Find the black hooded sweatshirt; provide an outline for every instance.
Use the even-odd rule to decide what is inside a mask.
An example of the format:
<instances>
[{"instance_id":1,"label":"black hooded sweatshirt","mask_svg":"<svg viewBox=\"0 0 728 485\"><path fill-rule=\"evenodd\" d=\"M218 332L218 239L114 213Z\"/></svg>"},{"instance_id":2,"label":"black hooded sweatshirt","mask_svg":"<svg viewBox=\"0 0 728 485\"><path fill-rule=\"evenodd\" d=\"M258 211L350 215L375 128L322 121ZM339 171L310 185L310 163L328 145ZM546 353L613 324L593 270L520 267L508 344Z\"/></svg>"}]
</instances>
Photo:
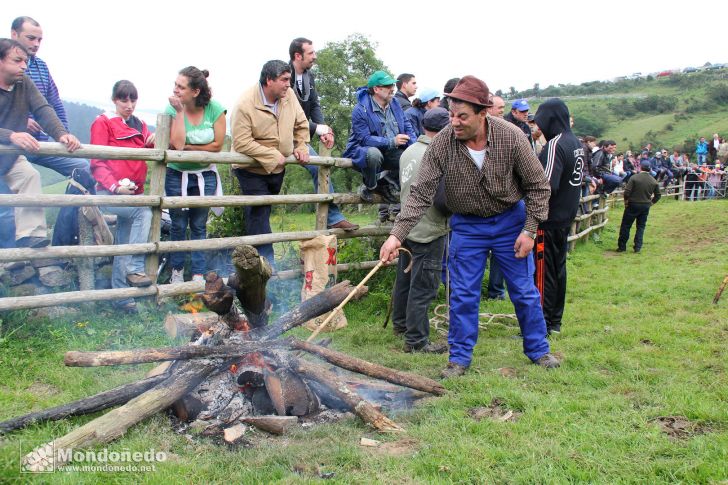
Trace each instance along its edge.
<instances>
[{"instance_id":1,"label":"black hooded sweatshirt","mask_svg":"<svg viewBox=\"0 0 728 485\"><path fill-rule=\"evenodd\" d=\"M583 146L570 129L570 117L568 109L564 102L557 98L553 98L540 105L535 115L534 120L541 130L548 142L541 152L539 157L551 186L551 195L549 201L549 212L547 220L540 224L540 228L547 229L554 229L568 227L576 215L579 203L586 159Z\"/></svg>"}]
</instances>

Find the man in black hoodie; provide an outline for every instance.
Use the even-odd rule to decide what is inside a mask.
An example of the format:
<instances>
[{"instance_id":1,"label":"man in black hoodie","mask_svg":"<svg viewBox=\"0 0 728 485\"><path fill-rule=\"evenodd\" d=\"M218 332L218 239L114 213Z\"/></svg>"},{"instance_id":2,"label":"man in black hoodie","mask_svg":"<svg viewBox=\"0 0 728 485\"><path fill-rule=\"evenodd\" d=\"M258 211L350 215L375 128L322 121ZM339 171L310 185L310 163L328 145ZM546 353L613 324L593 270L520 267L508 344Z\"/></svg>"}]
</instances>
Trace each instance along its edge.
<instances>
[{"instance_id":1,"label":"man in black hoodie","mask_svg":"<svg viewBox=\"0 0 728 485\"><path fill-rule=\"evenodd\" d=\"M547 142L539 157L550 183L551 191L548 218L539 225L535 247L536 253L536 285L541 293L541 301L548 334L560 333L564 308L567 282L566 259L568 246L567 241L571 223L576 215L579 203L586 156L583 146L570 129L568 108L562 100L554 98L547 101L538 108L534 120L546 138Z\"/></svg>"}]
</instances>

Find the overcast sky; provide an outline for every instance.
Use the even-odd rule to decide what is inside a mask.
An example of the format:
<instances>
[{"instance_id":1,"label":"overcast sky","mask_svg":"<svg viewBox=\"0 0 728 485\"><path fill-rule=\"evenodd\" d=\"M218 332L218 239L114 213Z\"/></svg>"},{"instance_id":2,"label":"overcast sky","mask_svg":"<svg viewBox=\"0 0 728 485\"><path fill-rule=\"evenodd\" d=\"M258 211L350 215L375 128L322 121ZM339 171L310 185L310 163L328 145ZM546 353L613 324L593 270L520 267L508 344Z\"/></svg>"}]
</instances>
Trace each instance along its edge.
<instances>
[{"instance_id":1,"label":"overcast sky","mask_svg":"<svg viewBox=\"0 0 728 485\"><path fill-rule=\"evenodd\" d=\"M8 1L0 13L0 23L9 37L11 20L20 15L32 16L42 25L44 37L38 56L47 62L64 99L108 107L111 87L118 79L130 79L139 89L138 111L156 112L164 108L178 70L190 64L209 71L214 97L230 109L241 92L257 80L263 62L275 58L286 60L289 42L298 35L312 39L316 49L331 41L339 41L358 31L378 44L377 53L395 76L403 71L416 74L419 86L441 89L447 78L472 74L484 79L492 90L525 89L539 83L542 88L552 84L605 80L639 71L643 73L728 61L728 37L723 24L728 16L728 2L699 0L653 4L636 0L604 2L559 0L493 2L462 0L458 2L355 2L330 1L224 2L219 0L127 3L95 1L36 0L27 4Z\"/></svg>"}]
</instances>

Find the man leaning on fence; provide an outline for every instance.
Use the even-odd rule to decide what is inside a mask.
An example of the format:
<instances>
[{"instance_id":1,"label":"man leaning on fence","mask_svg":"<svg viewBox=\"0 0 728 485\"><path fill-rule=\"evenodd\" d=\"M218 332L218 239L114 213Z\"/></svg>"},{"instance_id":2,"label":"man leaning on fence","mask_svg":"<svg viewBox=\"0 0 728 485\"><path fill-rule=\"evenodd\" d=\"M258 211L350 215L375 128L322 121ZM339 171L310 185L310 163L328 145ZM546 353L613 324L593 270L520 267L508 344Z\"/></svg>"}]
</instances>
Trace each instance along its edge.
<instances>
[{"instance_id":1,"label":"man leaning on fence","mask_svg":"<svg viewBox=\"0 0 728 485\"><path fill-rule=\"evenodd\" d=\"M0 143L17 147L27 152L37 152L40 147L38 141L28 133L28 112L32 114L44 131L63 144L72 152L80 147L80 143L76 137L68 133L51 107L39 92L30 78L23 74L27 68L28 54L25 48L15 40L7 39L0 39ZM0 212L0 247L43 247L49 244L43 207L20 207L17 212L17 228L10 224L15 210L11 207L1 207ZM36 195L42 192L40 175L30 164L24 155L0 155L0 193L9 194Z\"/></svg>"},{"instance_id":2,"label":"man leaning on fence","mask_svg":"<svg viewBox=\"0 0 728 485\"><path fill-rule=\"evenodd\" d=\"M265 63L261 72L259 82L242 94L235 107L232 116L232 141L234 151L255 159L259 164L252 166L232 166L244 195L276 195L280 192L285 171L285 158L293 154L300 163L308 163L309 122L290 85L291 71L290 65L280 60L272 60ZM244 206L246 235L271 234L270 219L271 205ZM273 244L256 245L260 254L268 259L270 265L274 264Z\"/></svg>"},{"instance_id":3,"label":"man leaning on fence","mask_svg":"<svg viewBox=\"0 0 728 485\"><path fill-rule=\"evenodd\" d=\"M37 56L43 37L43 32L39 23L31 17L22 16L15 19L11 26L11 39L16 40L24 46L29 55L26 73L52 108L63 125L66 131L69 131L66 112L57 87L46 63ZM71 176L74 169L89 169L89 161L85 159L59 156L29 155L27 159L34 164L49 168L67 177ZM27 131L33 135L38 141L49 141L48 133L38 123L33 115L27 119Z\"/></svg>"},{"instance_id":4,"label":"man leaning on fence","mask_svg":"<svg viewBox=\"0 0 728 485\"><path fill-rule=\"evenodd\" d=\"M304 38L296 38L291 43L289 49L291 73L291 86L309 121L309 128L311 139L315 135L319 136L321 144L330 150L334 144L334 133L330 126L325 125L313 74L310 71L317 59L316 53L311 40ZM335 204L331 203L328 210L327 223L327 228L342 229L348 231L358 229L358 225L353 224L346 220L339 207ZM312 176L314 187L314 191L318 191L318 166L306 163L305 168ZM309 153L312 157L318 155L309 144ZM333 183L329 181L328 193L334 193Z\"/></svg>"}]
</instances>

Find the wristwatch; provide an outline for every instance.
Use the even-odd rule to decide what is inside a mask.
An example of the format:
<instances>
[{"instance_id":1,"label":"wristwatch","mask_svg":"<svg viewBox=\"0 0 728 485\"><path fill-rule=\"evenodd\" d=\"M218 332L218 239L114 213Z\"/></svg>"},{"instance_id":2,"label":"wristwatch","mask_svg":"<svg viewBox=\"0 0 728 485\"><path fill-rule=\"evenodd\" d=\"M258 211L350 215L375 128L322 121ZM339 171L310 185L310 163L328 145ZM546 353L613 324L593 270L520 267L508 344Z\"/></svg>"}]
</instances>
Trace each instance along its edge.
<instances>
[{"instance_id":1,"label":"wristwatch","mask_svg":"<svg viewBox=\"0 0 728 485\"><path fill-rule=\"evenodd\" d=\"M529 231L524 229L521 232L533 240L535 240L537 236L538 235L534 232Z\"/></svg>"}]
</instances>

